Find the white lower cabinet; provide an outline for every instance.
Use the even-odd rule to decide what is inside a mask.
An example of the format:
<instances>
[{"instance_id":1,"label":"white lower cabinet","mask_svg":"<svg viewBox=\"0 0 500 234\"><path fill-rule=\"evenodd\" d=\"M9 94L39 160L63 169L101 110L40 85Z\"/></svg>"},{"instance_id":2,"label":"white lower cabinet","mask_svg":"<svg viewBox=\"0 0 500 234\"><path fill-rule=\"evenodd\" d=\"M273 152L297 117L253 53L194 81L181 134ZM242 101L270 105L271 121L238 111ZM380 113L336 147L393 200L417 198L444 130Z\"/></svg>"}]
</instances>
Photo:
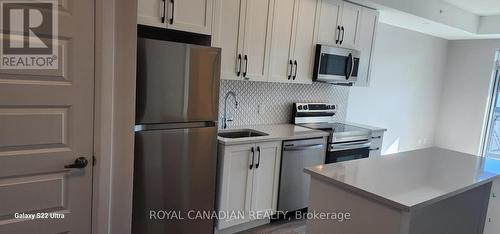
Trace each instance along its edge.
<instances>
[{"instance_id":1,"label":"white lower cabinet","mask_svg":"<svg viewBox=\"0 0 500 234\"><path fill-rule=\"evenodd\" d=\"M281 155L281 141L275 142L268 142L253 144L247 144L226 146L219 143L219 172L220 170L218 185L218 211L224 213L226 217L217 221L217 229L220 230L240 224L246 223L252 221L249 213L266 212L273 215L276 211L277 205L277 197L279 178L279 174ZM245 214L243 219L240 214Z\"/></svg>"}]
</instances>

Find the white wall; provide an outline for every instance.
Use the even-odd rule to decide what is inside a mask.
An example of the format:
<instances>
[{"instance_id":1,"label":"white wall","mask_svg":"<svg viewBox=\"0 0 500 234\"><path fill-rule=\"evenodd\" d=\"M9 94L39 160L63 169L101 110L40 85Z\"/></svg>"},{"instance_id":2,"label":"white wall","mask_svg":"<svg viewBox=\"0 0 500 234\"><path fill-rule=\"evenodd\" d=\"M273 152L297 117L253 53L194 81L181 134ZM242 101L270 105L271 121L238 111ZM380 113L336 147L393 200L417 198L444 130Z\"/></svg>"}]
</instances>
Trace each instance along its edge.
<instances>
[{"instance_id":1,"label":"white wall","mask_svg":"<svg viewBox=\"0 0 500 234\"><path fill-rule=\"evenodd\" d=\"M370 87L353 87L350 92L347 114L347 121L387 128L388 130L385 134L382 150L383 154L405 151L428 147L433 145L436 122L440 100L440 95L447 53L447 41L439 38L380 23L378 28L373 60Z\"/></svg>"},{"instance_id":2,"label":"white wall","mask_svg":"<svg viewBox=\"0 0 500 234\"><path fill-rule=\"evenodd\" d=\"M494 64L495 51L500 48L500 40L462 40L449 42L447 70L443 90L439 120L437 127L435 145L441 147L473 154L479 154L480 150L490 94Z\"/></svg>"}]
</instances>

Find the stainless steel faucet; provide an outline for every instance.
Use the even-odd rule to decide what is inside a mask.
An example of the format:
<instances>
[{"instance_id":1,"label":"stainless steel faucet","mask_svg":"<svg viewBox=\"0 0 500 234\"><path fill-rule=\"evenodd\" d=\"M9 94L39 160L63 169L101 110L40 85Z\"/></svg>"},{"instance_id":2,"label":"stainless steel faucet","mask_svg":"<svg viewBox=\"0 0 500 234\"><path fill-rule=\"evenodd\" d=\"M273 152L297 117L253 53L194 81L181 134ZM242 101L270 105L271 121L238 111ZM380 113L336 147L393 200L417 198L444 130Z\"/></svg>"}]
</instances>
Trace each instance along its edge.
<instances>
[{"instance_id":1,"label":"stainless steel faucet","mask_svg":"<svg viewBox=\"0 0 500 234\"><path fill-rule=\"evenodd\" d=\"M223 122L223 129L226 129L227 127L227 122L230 122L234 120L231 118L228 119L226 115L227 113L227 99L231 96L233 96L235 103L235 108L239 107L238 106L238 103L236 99L236 95L233 91L229 91L225 96L224 101L224 105Z\"/></svg>"}]
</instances>

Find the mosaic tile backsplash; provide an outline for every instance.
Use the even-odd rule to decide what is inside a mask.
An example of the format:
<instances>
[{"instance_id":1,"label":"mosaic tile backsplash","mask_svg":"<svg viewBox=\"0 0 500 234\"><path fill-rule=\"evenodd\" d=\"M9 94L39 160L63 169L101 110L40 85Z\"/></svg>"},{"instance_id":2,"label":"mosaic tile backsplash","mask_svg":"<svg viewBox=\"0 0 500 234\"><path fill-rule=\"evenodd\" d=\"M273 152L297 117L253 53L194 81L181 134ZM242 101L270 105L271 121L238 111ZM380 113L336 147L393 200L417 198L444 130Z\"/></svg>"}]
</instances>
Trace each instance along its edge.
<instances>
[{"instance_id":1,"label":"mosaic tile backsplash","mask_svg":"<svg viewBox=\"0 0 500 234\"><path fill-rule=\"evenodd\" d=\"M266 124L291 123L292 104L295 102L325 102L337 104L338 106L337 114L334 116L334 120L342 121L345 120L349 93L349 87L338 86L322 83L313 83L312 85L277 83L221 80L220 87L219 112L219 128L222 128L223 124L224 98L227 92L232 91L236 94L236 98L239 106L235 108L233 97L229 97L227 104L227 114L228 118L232 118L234 122L229 122L227 126L236 126Z\"/></svg>"}]
</instances>

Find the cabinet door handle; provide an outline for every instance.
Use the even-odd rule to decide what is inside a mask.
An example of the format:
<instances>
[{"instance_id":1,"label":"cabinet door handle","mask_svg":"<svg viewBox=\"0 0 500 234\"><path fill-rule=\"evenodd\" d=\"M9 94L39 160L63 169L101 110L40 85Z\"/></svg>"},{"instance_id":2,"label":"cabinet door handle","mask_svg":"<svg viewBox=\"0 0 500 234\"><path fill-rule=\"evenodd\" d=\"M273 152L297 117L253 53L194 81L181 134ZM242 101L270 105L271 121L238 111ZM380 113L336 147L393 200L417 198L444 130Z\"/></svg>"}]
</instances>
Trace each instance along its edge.
<instances>
[{"instance_id":1,"label":"cabinet door handle","mask_svg":"<svg viewBox=\"0 0 500 234\"><path fill-rule=\"evenodd\" d=\"M297 75L298 65L297 60L295 60L294 63L295 71L293 76L293 80L295 80Z\"/></svg>"},{"instance_id":2,"label":"cabinet door handle","mask_svg":"<svg viewBox=\"0 0 500 234\"><path fill-rule=\"evenodd\" d=\"M379 136L374 136L376 137L371 137L371 139L381 139L383 137Z\"/></svg>"},{"instance_id":3,"label":"cabinet door handle","mask_svg":"<svg viewBox=\"0 0 500 234\"><path fill-rule=\"evenodd\" d=\"M341 29L339 25L337 27L337 33L338 31L337 35L336 44L338 44L340 40L340 37Z\"/></svg>"},{"instance_id":4,"label":"cabinet door handle","mask_svg":"<svg viewBox=\"0 0 500 234\"><path fill-rule=\"evenodd\" d=\"M162 0L161 3L162 5L160 7L161 23L165 23L165 21L166 15L165 17L166 11L166 3L165 1L167 0Z\"/></svg>"},{"instance_id":5,"label":"cabinet door handle","mask_svg":"<svg viewBox=\"0 0 500 234\"><path fill-rule=\"evenodd\" d=\"M289 66L290 70L289 68L288 80L290 80L293 72L293 65L292 60L289 60Z\"/></svg>"},{"instance_id":6,"label":"cabinet door handle","mask_svg":"<svg viewBox=\"0 0 500 234\"><path fill-rule=\"evenodd\" d=\"M254 148L255 147L251 147L251 151L252 155L251 163L249 167L250 170L253 168L254 160L255 153Z\"/></svg>"},{"instance_id":7,"label":"cabinet door handle","mask_svg":"<svg viewBox=\"0 0 500 234\"><path fill-rule=\"evenodd\" d=\"M246 55L244 55L245 65L245 70L243 74L243 77L246 77L248 68L248 56Z\"/></svg>"},{"instance_id":8,"label":"cabinet door handle","mask_svg":"<svg viewBox=\"0 0 500 234\"><path fill-rule=\"evenodd\" d=\"M171 0L171 6L172 8L171 13L170 24L173 24L174 18L175 7L175 3L174 0Z\"/></svg>"},{"instance_id":9,"label":"cabinet door handle","mask_svg":"<svg viewBox=\"0 0 500 234\"><path fill-rule=\"evenodd\" d=\"M372 151L376 151L381 149L378 147L376 148L371 148L368 150Z\"/></svg>"},{"instance_id":10,"label":"cabinet door handle","mask_svg":"<svg viewBox=\"0 0 500 234\"><path fill-rule=\"evenodd\" d=\"M257 146L258 158L257 164L256 164L255 168L258 168L260 164L260 154L261 154L260 150L260 146Z\"/></svg>"},{"instance_id":11,"label":"cabinet door handle","mask_svg":"<svg viewBox=\"0 0 500 234\"><path fill-rule=\"evenodd\" d=\"M342 36L339 43L340 43L340 46L342 44L344 39L344 35L345 31L343 26L341 27L342 35Z\"/></svg>"},{"instance_id":12,"label":"cabinet door handle","mask_svg":"<svg viewBox=\"0 0 500 234\"><path fill-rule=\"evenodd\" d=\"M242 63L241 58L241 54L238 54L237 61L237 76L239 77L241 73L241 65Z\"/></svg>"}]
</instances>

